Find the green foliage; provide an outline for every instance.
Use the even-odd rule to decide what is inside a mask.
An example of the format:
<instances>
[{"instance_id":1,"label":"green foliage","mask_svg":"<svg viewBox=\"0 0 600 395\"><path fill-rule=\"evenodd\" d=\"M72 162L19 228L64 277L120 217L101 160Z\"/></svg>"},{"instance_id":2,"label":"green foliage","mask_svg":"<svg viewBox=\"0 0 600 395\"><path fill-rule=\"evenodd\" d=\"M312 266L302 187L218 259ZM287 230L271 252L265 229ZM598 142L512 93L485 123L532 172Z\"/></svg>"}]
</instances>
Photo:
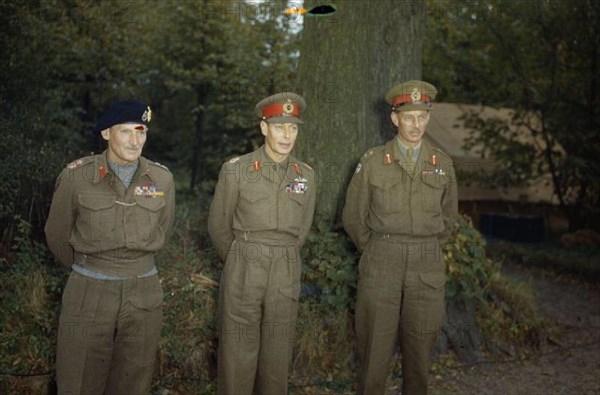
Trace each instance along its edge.
<instances>
[{"instance_id":1,"label":"green foliage","mask_svg":"<svg viewBox=\"0 0 600 395\"><path fill-rule=\"evenodd\" d=\"M2 279L0 283L0 293L2 301L0 305L0 371L7 376L0 375L0 393L12 393L16 392L27 393L34 391L39 393L44 390L48 379L52 374L55 351L57 323L61 286L65 282L64 274L48 266L47 251L44 245L31 241L31 225L20 218L15 218L16 232L11 250L4 258L0 258L0 271ZM11 372L41 374L27 382L7 374Z\"/></svg>"},{"instance_id":2,"label":"green foliage","mask_svg":"<svg viewBox=\"0 0 600 395\"><path fill-rule=\"evenodd\" d=\"M357 272L356 257L351 242L345 233L331 231L325 223L317 220L317 224L307 238L303 252L303 287L305 295L319 304L326 309L333 309L338 311L352 309L356 292Z\"/></svg>"},{"instance_id":3,"label":"green foliage","mask_svg":"<svg viewBox=\"0 0 600 395\"><path fill-rule=\"evenodd\" d=\"M486 244L480 233L474 228L470 219L466 216L461 216L458 221L449 240L444 246L447 268L446 297L463 301L472 300L476 301L478 327L489 340L488 346L492 348L499 346L512 352L517 348L523 351L532 346L538 347L545 342L551 331L550 325L538 312L535 295L527 285L509 279L501 275L499 261L493 261L486 256Z\"/></svg>"},{"instance_id":4,"label":"green foliage","mask_svg":"<svg viewBox=\"0 0 600 395\"><path fill-rule=\"evenodd\" d=\"M476 111L465 116L465 126L473 131L466 148L477 148L483 156L492 157L506 168L489 183L501 186L537 179L545 174L551 174L554 191L573 230L591 221L587 215L598 204L600 197L600 165L596 159L598 155L597 132L600 125L600 105L598 69L600 62L600 3L592 1L539 0L524 2L509 0L489 0L478 2L467 0L447 1L437 0L429 2L428 34L431 39L424 42L424 77L440 86L440 97L443 101L506 107L513 111L510 122L492 118L483 118Z\"/></svg>"},{"instance_id":5,"label":"green foliage","mask_svg":"<svg viewBox=\"0 0 600 395\"><path fill-rule=\"evenodd\" d=\"M466 216L460 216L448 241L444 246L444 251L447 269L446 297L463 300L476 298L479 302L485 302L486 290L493 275L499 271L499 267L486 257L485 246L485 241L481 235L474 227L470 219Z\"/></svg>"}]
</instances>

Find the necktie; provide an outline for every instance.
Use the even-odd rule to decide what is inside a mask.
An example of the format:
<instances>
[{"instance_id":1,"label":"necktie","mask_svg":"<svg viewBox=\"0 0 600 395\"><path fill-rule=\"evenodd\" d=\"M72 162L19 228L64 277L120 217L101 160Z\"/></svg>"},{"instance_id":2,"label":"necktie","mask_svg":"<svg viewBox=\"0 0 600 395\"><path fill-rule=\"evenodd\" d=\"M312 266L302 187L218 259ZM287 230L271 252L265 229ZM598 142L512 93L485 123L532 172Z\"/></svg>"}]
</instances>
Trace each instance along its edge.
<instances>
[{"instance_id":1,"label":"necktie","mask_svg":"<svg viewBox=\"0 0 600 395\"><path fill-rule=\"evenodd\" d=\"M408 148L407 151L407 169L411 175L414 171L413 152L415 151L411 148Z\"/></svg>"}]
</instances>

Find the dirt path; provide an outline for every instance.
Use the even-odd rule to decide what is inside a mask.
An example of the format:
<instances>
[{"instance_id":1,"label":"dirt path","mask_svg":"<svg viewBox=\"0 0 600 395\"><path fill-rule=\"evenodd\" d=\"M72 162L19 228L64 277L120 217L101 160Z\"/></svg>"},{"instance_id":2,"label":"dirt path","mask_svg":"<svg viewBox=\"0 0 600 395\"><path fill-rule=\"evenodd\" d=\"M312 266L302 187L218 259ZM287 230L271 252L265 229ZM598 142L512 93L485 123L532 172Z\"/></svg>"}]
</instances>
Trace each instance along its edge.
<instances>
[{"instance_id":1,"label":"dirt path","mask_svg":"<svg viewBox=\"0 0 600 395\"><path fill-rule=\"evenodd\" d=\"M537 293L540 311L548 318L556 322L560 331L558 343L545 346L538 356L524 361L515 361L503 363L487 363L449 372L446 376L431 382L431 394L516 395L522 394L527 395L575 395L600 394L600 287L575 282L571 280L558 279L545 276L539 271L528 271L518 266L508 266L503 269L504 274L529 284Z\"/></svg>"}]
</instances>

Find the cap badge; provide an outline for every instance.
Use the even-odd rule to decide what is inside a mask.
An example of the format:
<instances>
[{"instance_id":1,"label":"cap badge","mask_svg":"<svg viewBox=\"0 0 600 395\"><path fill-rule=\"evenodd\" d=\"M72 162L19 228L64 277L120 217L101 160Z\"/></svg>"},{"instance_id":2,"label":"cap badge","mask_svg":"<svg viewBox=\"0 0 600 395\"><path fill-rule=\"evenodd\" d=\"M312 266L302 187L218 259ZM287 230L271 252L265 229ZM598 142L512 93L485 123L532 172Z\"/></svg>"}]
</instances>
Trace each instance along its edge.
<instances>
[{"instance_id":1,"label":"cap badge","mask_svg":"<svg viewBox=\"0 0 600 395\"><path fill-rule=\"evenodd\" d=\"M283 106L283 110L286 114L290 114L293 112L294 108L294 107L291 100L289 99L288 98L287 103L286 102Z\"/></svg>"},{"instance_id":2,"label":"cap badge","mask_svg":"<svg viewBox=\"0 0 600 395\"><path fill-rule=\"evenodd\" d=\"M415 102L420 101L421 97L421 93L419 91L417 87L416 87L412 90L411 95L412 101Z\"/></svg>"},{"instance_id":3,"label":"cap badge","mask_svg":"<svg viewBox=\"0 0 600 395\"><path fill-rule=\"evenodd\" d=\"M143 114L142 117L142 121L145 122L151 122L152 112L149 106L148 106L146 110Z\"/></svg>"}]
</instances>

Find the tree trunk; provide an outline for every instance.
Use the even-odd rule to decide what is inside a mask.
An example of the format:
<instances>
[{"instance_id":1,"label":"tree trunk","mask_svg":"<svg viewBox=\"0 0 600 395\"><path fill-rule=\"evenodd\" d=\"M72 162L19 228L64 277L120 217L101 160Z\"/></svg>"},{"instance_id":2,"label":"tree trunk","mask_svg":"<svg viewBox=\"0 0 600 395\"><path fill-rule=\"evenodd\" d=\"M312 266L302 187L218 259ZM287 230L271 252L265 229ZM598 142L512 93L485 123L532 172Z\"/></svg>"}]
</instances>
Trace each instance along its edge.
<instances>
[{"instance_id":1,"label":"tree trunk","mask_svg":"<svg viewBox=\"0 0 600 395\"><path fill-rule=\"evenodd\" d=\"M317 217L336 227L339 221L347 184L361 156L367 149L380 144L394 134L389 117L391 108L384 100L385 93L394 85L407 80L421 78L422 42L425 23L425 4L423 0L398 1L394 0L362 1L341 0L336 3L338 8L337 13L330 17L305 17L298 72L298 90L307 100L308 108L303 117L305 124L301 129L296 155L314 167L317 174L318 198ZM309 10L312 5L310 1L305 5Z\"/></svg>"}]
</instances>

